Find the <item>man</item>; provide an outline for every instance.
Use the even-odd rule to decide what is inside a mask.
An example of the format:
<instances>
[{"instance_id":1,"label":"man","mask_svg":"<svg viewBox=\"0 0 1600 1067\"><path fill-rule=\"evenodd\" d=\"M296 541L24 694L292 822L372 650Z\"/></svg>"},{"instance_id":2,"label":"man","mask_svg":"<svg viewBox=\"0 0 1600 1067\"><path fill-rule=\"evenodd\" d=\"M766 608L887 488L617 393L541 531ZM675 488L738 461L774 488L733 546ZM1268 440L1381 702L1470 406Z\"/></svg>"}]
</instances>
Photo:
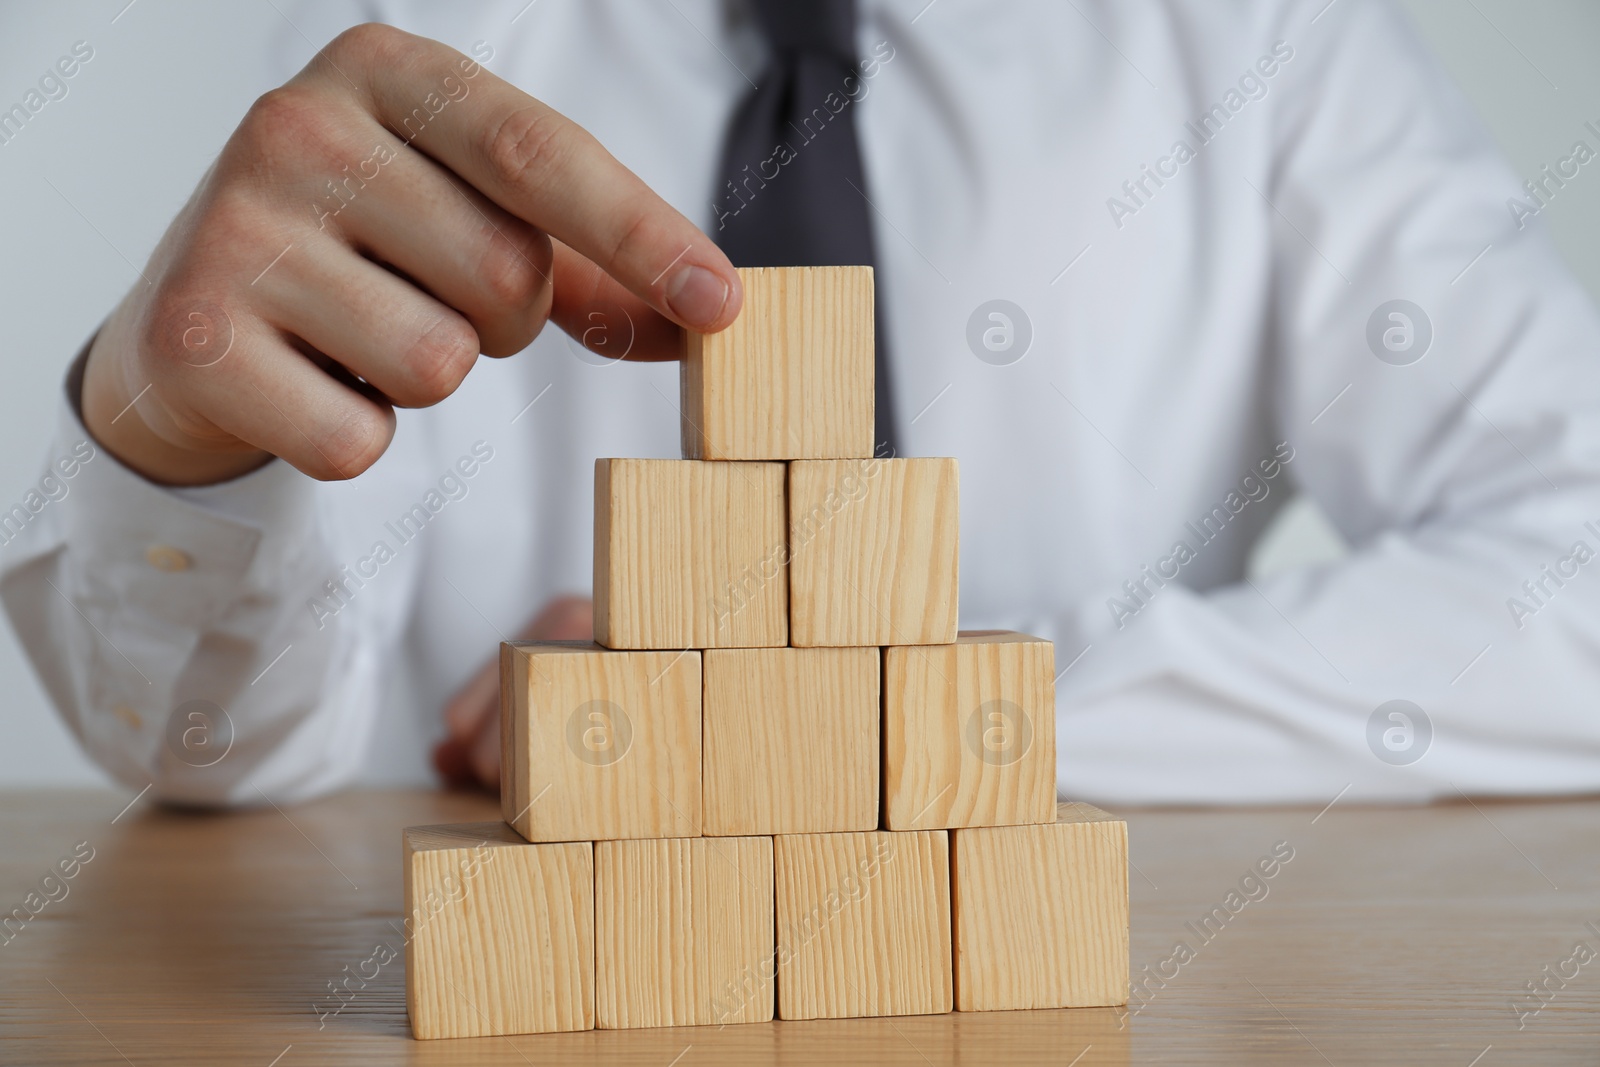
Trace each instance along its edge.
<instances>
[{"instance_id":1,"label":"man","mask_svg":"<svg viewBox=\"0 0 1600 1067\"><path fill-rule=\"evenodd\" d=\"M593 457L676 453L675 367L679 329L721 330L743 299L728 255L741 214L807 203L876 262L883 337L879 403L901 455L956 455L962 463L962 624L1027 629L1057 642L1061 790L1102 800L1239 802L1590 791L1600 787L1600 722L1585 696L1600 680L1586 564L1600 540L1596 313L1529 218L1543 187L1521 186L1394 12L1379 1L988 5L912 0L829 5L856 54L764 2L546 3L452 7L394 3L368 13L412 32L370 25L333 35L362 14L327 4L289 13L297 32L328 47L250 111L72 377L51 462L89 448L71 495L41 512L5 556L4 601L54 701L95 759L120 779L184 803L244 803L309 796L351 780L416 779L431 739L444 772L495 778L494 676L480 668L505 636L585 634ZM1244 583L1245 554L1293 484L1315 498L1354 548L1343 562ZM761 140L748 124L775 78L796 88L772 106L814 118Z\"/></svg>"}]
</instances>

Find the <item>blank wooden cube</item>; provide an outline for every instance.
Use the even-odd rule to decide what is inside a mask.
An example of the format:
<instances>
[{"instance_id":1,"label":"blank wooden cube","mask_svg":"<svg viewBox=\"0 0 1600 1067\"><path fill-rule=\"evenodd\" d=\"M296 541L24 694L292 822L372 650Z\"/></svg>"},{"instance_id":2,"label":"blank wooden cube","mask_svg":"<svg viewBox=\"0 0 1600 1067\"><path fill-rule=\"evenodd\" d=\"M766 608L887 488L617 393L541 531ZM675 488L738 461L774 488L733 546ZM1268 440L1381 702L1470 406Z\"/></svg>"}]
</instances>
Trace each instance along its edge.
<instances>
[{"instance_id":1,"label":"blank wooden cube","mask_svg":"<svg viewBox=\"0 0 1600 1067\"><path fill-rule=\"evenodd\" d=\"M701 834L701 660L699 652L612 651L588 642L514 642L501 645L502 811L507 822L530 841L602 840L629 837L692 837Z\"/></svg>"},{"instance_id":2,"label":"blank wooden cube","mask_svg":"<svg viewBox=\"0 0 1600 1067\"><path fill-rule=\"evenodd\" d=\"M767 649L709 650L704 654L703 755L703 832L709 835L813 833L877 829L879 802L879 651L875 648L783 648Z\"/></svg>"},{"instance_id":3,"label":"blank wooden cube","mask_svg":"<svg viewBox=\"0 0 1600 1067\"><path fill-rule=\"evenodd\" d=\"M1086 804L1062 803L1054 824L952 830L952 861L955 931L956 1007L963 1011L1123 1005L1129 997L1127 845L1126 823Z\"/></svg>"},{"instance_id":4,"label":"blank wooden cube","mask_svg":"<svg viewBox=\"0 0 1600 1067\"><path fill-rule=\"evenodd\" d=\"M593 857L590 843L528 845L500 822L411 827L403 832L407 1006L414 1036L419 1039L524 1034L589 1029L595 1026Z\"/></svg>"},{"instance_id":5,"label":"blank wooden cube","mask_svg":"<svg viewBox=\"0 0 1600 1067\"><path fill-rule=\"evenodd\" d=\"M599 644L621 649L670 649L785 645L788 641L784 464L777 463L719 463L671 460L601 459L596 462L594 585L594 635Z\"/></svg>"},{"instance_id":6,"label":"blank wooden cube","mask_svg":"<svg viewBox=\"0 0 1600 1067\"><path fill-rule=\"evenodd\" d=\"M784 1019L831 1018L939 1013L952 1010L952 952L948 841L945 830L907 833L876 832L782 836L775 838L778 954L778 1015Z\"/></svg>"},{"instance_id":7,"label":"blank wooden cube","mask_svg":"<svg viewBox=\"0 0 1600 1067\"><path fill-rule=\"evenodd\" d=\"M730 328L714 335L688 334L681 364L682 450L686 459L740 460L871 457L874 449L874 296L872 267L862 266L739 268L744 290L744 307Z\"/></svg>"},{"instance_id":8,"label":"blank wooden cube","mask_svg":"<svg viewBox=\"0 0 1600 1067\"><path fill-rule=\"evenodd\" d=\"M595 847L596 880L595 891L597 1025L601 1028L653 1027L767 1021L773 1017L774 900L772 839L742 838L599 842Z\"/></svg>"},{"instance_id":9,"label":"blank wooden cube","mask_svg":"<svg viewBox=\"0 0 1600 1067\"><path fill-rule=\"evenodd\" d=\"M1056 767L1053 645L1047 640L1007 631L963 631L952 645L891 647L884 650L884 822L892 830L1053 822L1056 817Z\"/></svg>"},{"instance_id":10,"label":"blank wooden cube","mask_svg":"<svg viewBox=\"0 0 1600 1067\"><path fill-rule=\"evenodd\" d=\"M789 465L790 643L796 646L910 645L954 642L957 633L958 553L958 471L955 459L890 459L886 460L798 461Z\"/></svg>"}]
</instances>

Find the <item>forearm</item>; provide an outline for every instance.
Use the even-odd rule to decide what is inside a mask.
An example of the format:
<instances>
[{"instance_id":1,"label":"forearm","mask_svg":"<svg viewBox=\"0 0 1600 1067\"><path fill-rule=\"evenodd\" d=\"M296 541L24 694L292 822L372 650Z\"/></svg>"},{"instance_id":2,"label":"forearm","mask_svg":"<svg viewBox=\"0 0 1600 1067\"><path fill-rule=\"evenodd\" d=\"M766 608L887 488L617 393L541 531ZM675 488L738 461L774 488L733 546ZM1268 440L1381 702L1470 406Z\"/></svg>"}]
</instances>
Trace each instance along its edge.
<instances>
[{"instance_id":1,"label":"forearm","mask_svg":"<svg viewBox=\"0 0 1600 1067\"><path fill-rule=\"evenodd\" d=\"M1443 517L1418 529L1381 536L1341 563L1297 570L1200 594L1175 584L1148 587L1143 607L1119 629L1104 601L1126 597L1120 589L1084 601L1058 625L1058 671L1089 647L1058 683L1059 781L1068 793L1117 802L1327 802L1341 793L1348 799L1421 800L1461 795L1586 793L1600 790L1600 722L1587 695L1600 685L1600 630L1593 607L1600 598L1600 578L1571 562L1561 588L1542 576L1582 542L1600 550L1600 539L1584 528L1585 515L1600 516L1600 477L1545 453L1534 458L1563 486L1490 513ZM1535 616L1519 618L1506 607L1529 579L1549 590Z\"/></svg>"}]
</instances>

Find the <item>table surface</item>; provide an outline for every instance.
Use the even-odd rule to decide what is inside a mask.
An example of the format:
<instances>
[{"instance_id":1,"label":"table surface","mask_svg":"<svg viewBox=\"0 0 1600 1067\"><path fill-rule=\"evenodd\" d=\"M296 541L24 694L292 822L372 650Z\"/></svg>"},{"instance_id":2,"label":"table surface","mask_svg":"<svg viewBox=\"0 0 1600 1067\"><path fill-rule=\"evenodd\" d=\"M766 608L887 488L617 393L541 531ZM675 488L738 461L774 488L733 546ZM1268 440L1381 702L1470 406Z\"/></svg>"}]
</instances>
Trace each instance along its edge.
<instances>
[{"instance_id":1,"label":"table surface","mask_svg":"<svg viewBox=\"0 0 1600 1067\"><path fill-rule=\"evenodd\" d=\"M1008 1012L417 1042L408 1037L402 956L383 966L372 962L379 944L400 949L402 826L496 818L496 806L480 797L415 792L351 793L303 806L218 816L169 811L130 795L105 792L0 793L0 911L20 907L63 858L94 851L70 881L45 886L55 898L0 947L0 1062L27 1064L238 1064L265 1067L359 1063L537 1064L579 1062L684 1067L708 1063L1248 1063L1600 1064L1600 954L1600 885L1600 802L1447 804L1433 807L1131 811L1132 970L1148 991L1128 1009ZM1293 856L1268 880L1239 882L1273 849ZM1197 933L1202 915L1231 904L1228 922ZM357 974L342 1010L329 986ZM1528 999L1528 982L1544 982L1542 1000Z\"/></svg>"}]
</instances>

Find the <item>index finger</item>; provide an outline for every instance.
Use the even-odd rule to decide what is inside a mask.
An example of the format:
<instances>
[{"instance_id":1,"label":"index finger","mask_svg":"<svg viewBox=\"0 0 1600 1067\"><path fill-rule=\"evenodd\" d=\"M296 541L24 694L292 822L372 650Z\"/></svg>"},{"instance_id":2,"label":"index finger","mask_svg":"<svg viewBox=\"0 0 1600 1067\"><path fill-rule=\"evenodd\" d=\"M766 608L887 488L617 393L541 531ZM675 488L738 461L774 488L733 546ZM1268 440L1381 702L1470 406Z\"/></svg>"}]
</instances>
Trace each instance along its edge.
<instances>
[{"instance_id":1,"label":"index finger","mask_svg":"<svg viewBox=\"0 0 1600 1067\"><path fill-rule=\"evenodd\" d=\"M453 171L507 211L539 227L595 263L633 293L678 324L702 332L715 332L733 322L743 298L733 265L713 241L621 164L586 130L446 45L387 27L372 26L348 32L334 43L355 54L365 78L355 79L368 93L372 113L392 132Z\"/></svg>"}]
</instances>

